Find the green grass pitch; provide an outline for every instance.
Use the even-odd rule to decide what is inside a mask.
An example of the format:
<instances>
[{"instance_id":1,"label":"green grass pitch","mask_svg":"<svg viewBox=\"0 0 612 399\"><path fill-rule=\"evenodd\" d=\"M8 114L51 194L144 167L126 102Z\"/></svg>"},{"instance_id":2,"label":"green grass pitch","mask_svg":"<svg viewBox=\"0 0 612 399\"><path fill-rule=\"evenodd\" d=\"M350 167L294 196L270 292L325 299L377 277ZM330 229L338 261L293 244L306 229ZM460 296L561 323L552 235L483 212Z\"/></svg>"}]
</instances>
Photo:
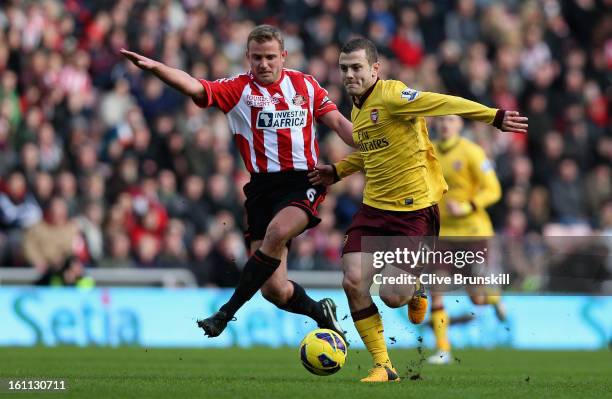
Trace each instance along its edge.
<instances>
[{"instance_id":1,"label":"green grass pitch","mask_svg":"<svg viewBox=\"0 0 612 399\"><path fill-rule=\"evenodd\" d=\"M454 353L456 360L453 365L443 366L424 365L417 350L393 350L391 355L403 379L400 383L374 384L362 384L357 381L366 374L370 364L369 354L364 350L350 350L346 365L338 374L328 377L318 377L310 374L300 365L297 349L195 349L87 348L60 347L56 348L0 348L0 379L17 378L61 378L67 381L70 390L63 393L20 393L16 394L0 393L0 399L11 397L23 398L32 397L127 398L266 398L289 398L330 399L366 397L370 399L387 398L483 398L492 399L507 398L612 398L612 354L608 351L586 352L522 351L508 350L464 350Z\"/></svg>"}]
</instances>

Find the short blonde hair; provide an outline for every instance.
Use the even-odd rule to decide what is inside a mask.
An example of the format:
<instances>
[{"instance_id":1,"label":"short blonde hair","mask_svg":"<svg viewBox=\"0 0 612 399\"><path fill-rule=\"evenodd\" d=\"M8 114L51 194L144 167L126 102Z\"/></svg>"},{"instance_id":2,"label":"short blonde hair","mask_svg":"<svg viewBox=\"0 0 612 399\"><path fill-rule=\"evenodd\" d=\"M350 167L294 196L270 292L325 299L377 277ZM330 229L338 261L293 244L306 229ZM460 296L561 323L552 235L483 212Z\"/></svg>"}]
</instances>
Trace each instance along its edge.
<instances>
[{"instance_id":1,"label":"short blonde hair","mask_svg":"<svg viewBox=\"0 0 612 399\"><path fill-rule=\"evenodd\" d=\"M247 41L247 50L251 41L254 41L258 43L262 43L267 42L272 40L276 40L280 45L281 51L284 51L284 40L281 31L277 28L273 26L269 25L259 25L252 30L249 35Z\"/></svg>"}]
</instances>

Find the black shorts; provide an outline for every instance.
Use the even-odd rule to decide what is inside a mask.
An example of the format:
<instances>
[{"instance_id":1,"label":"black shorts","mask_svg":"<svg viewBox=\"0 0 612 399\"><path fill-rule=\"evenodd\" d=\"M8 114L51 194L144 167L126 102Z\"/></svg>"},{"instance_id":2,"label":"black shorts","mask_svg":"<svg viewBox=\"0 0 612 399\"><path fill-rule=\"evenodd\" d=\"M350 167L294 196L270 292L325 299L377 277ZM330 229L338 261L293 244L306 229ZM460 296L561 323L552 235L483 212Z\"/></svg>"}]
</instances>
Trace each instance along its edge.
<instances>
[{"instance_id":1,"label":"black shorts","mask_svg":"<svg viewBox=\"0 0 612 399\"><path fill-rule=\"evenodd\" d=\"M280 210L289 206L294 206L304 210L308 216L309 222L305 229L312 228L319 224L321 220L318 216L318 206L325 199L326 189L323 185L313 185L309 183L307 175L309 171L292 171L286 172L252 174L250 182L245 185L243 189L246 196L245 206L247 217L247 229L245 237L250 247L250 242L263 239L269 223Z\"/></svg>"}]
</instances>

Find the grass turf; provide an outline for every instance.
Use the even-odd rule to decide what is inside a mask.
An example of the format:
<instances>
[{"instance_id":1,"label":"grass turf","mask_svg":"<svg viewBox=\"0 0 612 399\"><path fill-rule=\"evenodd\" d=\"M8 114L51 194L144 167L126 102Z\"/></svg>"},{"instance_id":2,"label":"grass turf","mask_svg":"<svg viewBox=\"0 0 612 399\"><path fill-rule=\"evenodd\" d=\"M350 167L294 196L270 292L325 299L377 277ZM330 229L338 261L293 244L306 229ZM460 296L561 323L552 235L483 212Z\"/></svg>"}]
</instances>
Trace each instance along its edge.
<instances>
[{"instance_id":1,"label":"grass turf","mask_svg":"<svg viewBox=\"0 0 612 399\"><path fill-rule=\"evenodd\" d=\"M152 398L156 397L176 399L186 397L213 398L324 398L328 399L365 397L372 398L496 398L612 398L612 356L609 351L587 352L519 351L509 350L469 350L455 351L455 364L447 366L423 365L423 356L416 350L393 350L391 355L403 379L400 383L378 384L362 384L357 380L365 375L370 364L369 354L364 350L350 350L346 366L338 374L328 377L317 377L310 374L300 365L296 349L191 349L87 348L62 347L58 348L0 348L0 379L17 378L64 378L70 389L62 393L20 393L14 394L0 393L0 399L12 397Z\"/></svg>"}]
</instances>

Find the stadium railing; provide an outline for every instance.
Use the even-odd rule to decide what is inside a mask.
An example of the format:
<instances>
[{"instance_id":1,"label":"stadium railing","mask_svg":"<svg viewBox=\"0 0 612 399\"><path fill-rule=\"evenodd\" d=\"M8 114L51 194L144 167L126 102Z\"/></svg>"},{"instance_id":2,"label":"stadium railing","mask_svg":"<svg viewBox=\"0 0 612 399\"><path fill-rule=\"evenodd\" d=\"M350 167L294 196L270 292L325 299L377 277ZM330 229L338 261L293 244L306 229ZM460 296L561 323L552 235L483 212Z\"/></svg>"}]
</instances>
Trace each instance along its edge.
<instances>
[{"instance_id":1,"label":"stadium railing","mask_svg":"<svg viewBox=\"0 0 612 399\"><path fill-rule=\"evenodd\" d=\"M93 268L88 270L87 274L95 280L97 286L151 286L174 287L197 287L198 285L193 273L186 269L137 269ZM289 271L289 279L293 280L306 287L313 288L336 288L341 287L342 279L342 273L337 271ZM0 267L0 285L30 285L35 283L40 276L33 268L25 267Z\"/></svg>"},{"instance_id":2,"label":"stadium railing","mask_svg":"<svg viewBox=\"0 0 612 399\"><path fill-rule=\"evenodd\" d=\"M97 286L145 286L182 287L197 287L197 282L193 274L189 270L183 269L131 269L98 268L88 270L87 274L95 280ZM0 267L0 285L27 285L34 284L40 276L33 268L23 267Z\"/></svg>"}]
</instances>

